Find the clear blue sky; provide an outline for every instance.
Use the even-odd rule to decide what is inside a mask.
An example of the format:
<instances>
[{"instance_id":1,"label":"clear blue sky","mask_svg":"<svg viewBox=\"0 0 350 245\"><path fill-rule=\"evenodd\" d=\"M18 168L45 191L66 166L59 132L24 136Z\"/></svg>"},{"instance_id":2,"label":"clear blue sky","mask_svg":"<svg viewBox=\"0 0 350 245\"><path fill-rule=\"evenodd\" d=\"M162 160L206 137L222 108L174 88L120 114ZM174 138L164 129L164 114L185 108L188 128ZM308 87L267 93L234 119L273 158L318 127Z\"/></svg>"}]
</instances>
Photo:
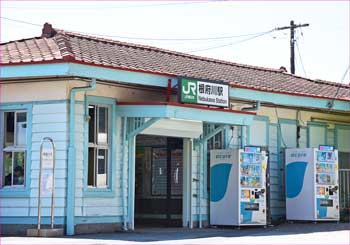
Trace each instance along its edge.
<instances>
[{"instance_id":1,"label":"clear blue sky","mask_svg":"<svg viewBox=\"0 0 350 245\"><path fill-rule=\"evenodd\" d=\"M289 59L290 55L289 42L289 30L274 32L258 36L259 33L263 33L277 27L289 25L290 20L294 20L296 24L309 22L310 26L298 30L297 34L298 44L296 48L296 74L302 76L340 82L346 70L350 64L350 25L350 1L344 1L202 1L172 2L160 1L154 2L88 1L1 1L1 16L40 25L49 22L55 27L74 31L92 33L101 35L120 36L110 38L124 41L145 44L193 54L241 63L265 67L276 68L283 66L290 70ZM7 20L1 18L1 42L36 36L41 34L41 27ZM223 37L240 36L231 38L202 40L175 40L180 39ZM152 40L130 39L130 37L150 39L176 39L174 40ZM349 84L350 78L349 71L343 82ZM255 35L241 36L255 33Z\"/></svg>"}]
</instances>

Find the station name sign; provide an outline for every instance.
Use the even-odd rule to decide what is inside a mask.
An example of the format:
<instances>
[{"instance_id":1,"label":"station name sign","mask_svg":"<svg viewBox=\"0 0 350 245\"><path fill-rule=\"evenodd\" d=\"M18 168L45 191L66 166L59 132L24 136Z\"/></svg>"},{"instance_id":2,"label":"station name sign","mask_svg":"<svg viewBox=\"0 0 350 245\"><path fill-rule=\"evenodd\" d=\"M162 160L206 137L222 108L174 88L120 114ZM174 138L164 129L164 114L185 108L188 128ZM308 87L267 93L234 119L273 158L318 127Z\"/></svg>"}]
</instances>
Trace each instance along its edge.
<instances>
[{"instance_id":1,"label":"station name sign","mask_svg":"<svg viewBox=\"0 0 350 245\"><path fill-rule=\"evenodd\" d=\"M191 79L182 78L180 83L179 90L179 99L181 103L186 103L208 105L222 107L229 107L229 89L227 84L216 82L202 81Z\"/></svg>"}]
</instances>

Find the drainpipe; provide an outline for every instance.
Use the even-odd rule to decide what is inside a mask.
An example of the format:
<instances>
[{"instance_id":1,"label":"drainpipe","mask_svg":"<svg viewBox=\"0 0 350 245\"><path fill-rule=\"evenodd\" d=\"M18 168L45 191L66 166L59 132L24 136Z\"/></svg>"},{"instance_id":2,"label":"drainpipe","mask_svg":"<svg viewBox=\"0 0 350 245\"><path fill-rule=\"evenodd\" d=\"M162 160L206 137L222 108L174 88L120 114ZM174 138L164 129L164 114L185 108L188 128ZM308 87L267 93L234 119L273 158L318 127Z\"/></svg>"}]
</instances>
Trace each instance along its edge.
<instances>
[{"instance_id":1,"label":"drainpipe","mask_svg":"<svg viewBox=\"0 0 350 245\"><path fill-rule=\"evenodd\" d=\"M204 140L202 139L199 144L199 165L198 170L199 174L198 183L198 196L199 202L198 207L199 205L198 214L199 228L202 228L202 224L201 209L202 190L202 173L203 157L203 153L204 149L203 144L204 146Z\"/></svg>"},{"instance_id":2,"label":"drainpipe","mask_svg":"<svg viewBox=\"0 0 350 245\"><path fill-rule=\"evenodd\" d=\"M190 196L189 207L190 205L189 214L190 215L189 222L189 228L192 229L193 227L192 207L193 190L192 188L193 186L192 181L193 183L192 170L192 159L193 143L193 139L190 139L189 145L190 143L189 160L189 180L190 192Z\"/></svg>"},{"instance_id":3,"label":"drainpipe","mask_svg":"<svg viewBox=\"0 0 350 245\"><path fill-rule=\"evenodd\" d=\"M74 220L75 198L75 182L76 174L75 176L76 168L76 160L75 137L75 96L77 92L90 91L96 89L96 79L92 78L90 85L85 87L75 87L71 89L70 94L70 99L69 122L69 146L68 151L67 182L67 204L66 217L67 221L66 226L66 231L67 235L74 235Z\"/></svg>"},{"instance_id":4,"label":"drainpipe","mask_svg":"<svg viewBox=\"0 0 350 245\"><path fill-rule=\"evenodd\" d=\"M122 142L122 175L121 173L122 180L121 184L122 192L123 212L123 230L127 230L127 214L126 210L127 206L126 199L126 192L124 184L126 175L126 164L125 160L126 150L126 129L127 117L123 117L123 123Z\"/></svg>"},{"instance_id":5,"label":"drainpipe","mask_svg":"<svg viewBox=\"0 0 350 245\"><path fill-rule=\"evenodd\" d=\"M241 110L244 111L258 111L260 108L260 103L261 105L260 101L256 101L256 104L251 107L242 108Z\"/></svg>"}]
</instances>

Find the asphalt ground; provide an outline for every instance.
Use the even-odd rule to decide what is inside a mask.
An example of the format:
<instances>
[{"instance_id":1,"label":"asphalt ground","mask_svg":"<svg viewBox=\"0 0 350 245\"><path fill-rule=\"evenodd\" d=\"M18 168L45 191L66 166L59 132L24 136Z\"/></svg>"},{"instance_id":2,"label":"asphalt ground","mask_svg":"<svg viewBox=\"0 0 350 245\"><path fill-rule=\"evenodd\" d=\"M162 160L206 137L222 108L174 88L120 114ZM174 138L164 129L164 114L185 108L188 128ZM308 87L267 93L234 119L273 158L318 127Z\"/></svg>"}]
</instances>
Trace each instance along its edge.
<instances>
[{"instance_id":1,"label":"asphalt ground","mask_svg":"<svg viewBox=\"0 0 350 245\"><path fill-rule=\"evenodd\" d=\"M287 223L265 228L261 227L241 227L240 229L234 228L222 227L199 229L177 228L148 228L150 227L137 228L131 232L123 232L79 235L56 238L6 237L1 238L1 244L94 244L92 245L101 244L345 244L350 245L350 223L296 223L290 224Z\"/></svg>"}]
</instances>

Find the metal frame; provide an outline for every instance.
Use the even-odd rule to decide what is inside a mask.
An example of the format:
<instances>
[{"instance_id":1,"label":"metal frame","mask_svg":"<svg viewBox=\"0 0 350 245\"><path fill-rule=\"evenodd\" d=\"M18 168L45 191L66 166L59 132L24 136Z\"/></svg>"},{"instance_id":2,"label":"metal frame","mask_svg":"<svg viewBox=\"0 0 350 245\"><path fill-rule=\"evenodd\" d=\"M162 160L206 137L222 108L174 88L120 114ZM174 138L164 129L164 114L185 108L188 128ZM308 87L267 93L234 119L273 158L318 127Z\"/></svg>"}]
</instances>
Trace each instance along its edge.
<instances>
[{"instance_id":1,"label":"metal frame","mask_svg":"<svg viewBox=\"0 0 350 245\"><path fill-rule=\"evenodd\" d=\"M339 199L340 213L341 215L344 208L345 214L349 214L350 212L350 169L339 169ZM350 223L350 220L348 220L349 221Z\"/></svg>"},{"instance_id":2,"label":"metal frame","mask_svg":"<svg viewBox=\"0 0 350 245\"><path fill-rule=\"evenodd\" d=\"M151 118L147 121L145 121L145 118L138 118L128 117L124 116L126 117L122 117L123 122L122 143L122 182L121 186L122 190L123 210L123 229L125 230L129 229L134 230L134 219L135 185L134 181L135 177L135 154L134 156L135 148L135 136L156 122L160 118ZM124 186L126 175L128 180L128 191ZM128 151L127 162L126 160L126 146ZM128 172L126 166L128 163Z\"/></svg>"},{"instance_id":3,"label":"metal frame","mask_svg":"<svg viewBox=\"0 0 350 245\"><path fill-rule=\"evenodd\" d=\"M41 208L41 197L42 171L42 155L43 145L45 141L49 141L51 144L53 152L53 158L52 175L53 173L52 181L52 185L51 204L51 229L55 228L54 227L54 203L55 183L55 167L56 157L55 159L56 148L52 138L48 137L44 137L41 142L40 151L40 159L39 178L39 185L38 190L39 188L38 195L38 223L37 228L40 232L41 224L41 212L40 214Z\"/></svg>"}]
</instances>

